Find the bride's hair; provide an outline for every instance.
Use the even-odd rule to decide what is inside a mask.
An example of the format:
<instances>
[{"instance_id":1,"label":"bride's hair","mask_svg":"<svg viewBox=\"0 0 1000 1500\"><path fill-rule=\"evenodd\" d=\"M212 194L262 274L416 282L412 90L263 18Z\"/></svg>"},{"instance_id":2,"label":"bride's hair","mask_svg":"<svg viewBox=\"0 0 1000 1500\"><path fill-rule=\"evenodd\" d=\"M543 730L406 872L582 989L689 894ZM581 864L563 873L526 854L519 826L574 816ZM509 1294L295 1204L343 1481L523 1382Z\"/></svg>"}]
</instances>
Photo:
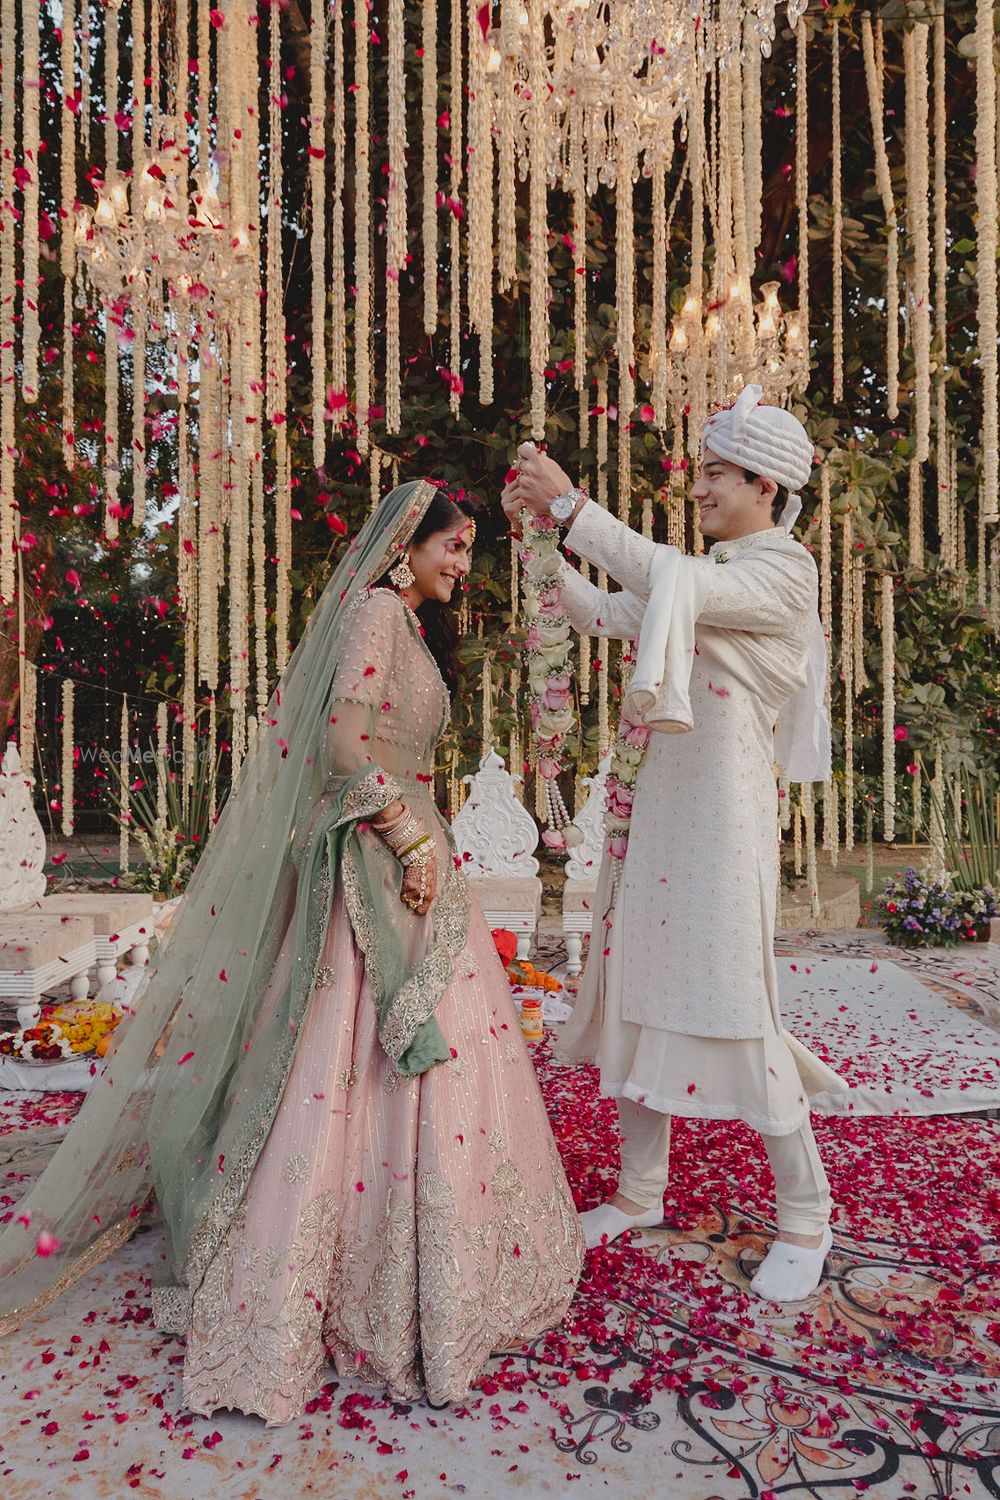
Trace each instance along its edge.
<instances>
[{"instance_id":1,"label":"bride's hair","mask_svg":"<svg viewBox=\"0 0 1000 1500\"><path fill-rule=\"evenodd\" d=\"M458 634L457 611L455 604L428 599L415 611L424 631L425 643L433 656L450 693L454 693L458 680L457 654ZM452 529L465 518L473 518L476 508L475 504L463 494L456 497L439 487L409 542L417 546L435 533ZM387 574L378 580L378 586L393 587Z\"/></svg>"}]
</instances>

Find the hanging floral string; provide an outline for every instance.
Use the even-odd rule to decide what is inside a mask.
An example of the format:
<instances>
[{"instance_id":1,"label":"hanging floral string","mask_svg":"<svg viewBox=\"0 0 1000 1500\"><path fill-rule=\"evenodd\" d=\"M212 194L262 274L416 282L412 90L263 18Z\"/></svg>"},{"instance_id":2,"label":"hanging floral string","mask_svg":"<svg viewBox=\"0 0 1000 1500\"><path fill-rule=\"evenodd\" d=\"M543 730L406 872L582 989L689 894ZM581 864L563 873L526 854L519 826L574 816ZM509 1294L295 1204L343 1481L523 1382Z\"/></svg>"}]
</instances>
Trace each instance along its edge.
<instances>
[{"instance_id":1,"label":"hanging floral string","mask_svg":"<svg viewBox=\"0 0 1000 1500\"><path fill-rule=\"evenodd\" d=\"M403 0L390 0L388 8L388 156L386 255L386 338L385 420L387 433L399 434L401 415L400 360L400 277L406 261L407 230L406 177L406 100L405 93Z\"/></svg>"},{"instance_id":2,"label":"hanging floral string","mask_svg":"<svg viewBox=\"0 0 1000 1500\"><path fill-rule=\"evenodd\" d=\"M339 3L334 7L333 22L334 80L333 85L333 135L334 165L330 231L331 385L337 401L324 415L335 431L341 429L346 421L348 377L345 227L346 143L347 139L344 23L344 5ZM278 72L278 100L272 100L272 141L280 141L280 71ZM272 63L280 51L280 21L272 24ZM278 178L278 197L282 192Z\"/></svg>"},{"instance_id":3,"label":"hanging floral string","mask_svg":"<svg viewBox=\"0 0 1000 1500\"><path fill-rule=\"evenodd\" d=\"M542 0L530 0L528 8L530 43L538 74L532 78L532 95L529 116L529 262L530 266L529 303L530 376L531 382L530 415L531 436L536 442L545 439L545 371L549 350L548 275L548 235L547 212L545 83L544 76L545 45Z\"/></svg>"},{"instance_id":4,"label":"hanging floral string","mask_svg":"<svg viewBox=\"0 0 1000 1500\"><path fill-rule=\"evenodd\" d=\"M831 497L831 476L828 462L823 462L820 471L820 549L819 572L819 610L823 632L827 642L826 663L825 700L828 716L831 712L832 692L832 670L830 646L832 642L833 618ZM823 818L823 831L824 847L835 859L837 850L838 824L836 809L836 784L831 777L824 785Z\"/></svg>"},{"instance_id":5,"label":"hanging floral string","mask_svg":"<svg viewBox=\"0 0 1000 1500\"><path fill-rule=\"evenodd\" d=\"M72 471L75 461L74 428L75 423L74 398L73 280L75 274L74 205L76 194L76 130L74 61L75 0L64 0L60 44L61 94L60 121L60 269L63 280L62 427L62 457L67 468Z\"/></svg>"},{"instance_id":6,"label":"hanging floral string","mask_svg":"<svg viewBox=\"0 0 1000 1500\"><path fill-rule=\"evenodd\" d=\"M841 572L841 645L840 660L844 691L844 788L845 848L849 853L854 847L855 772L854 767L854 675L853 610L852 523L849 511L844 518L842 533Z\"/></svg>"},{"instance_id":7,"label":"hanging floral string","mask_svg":"<svg viewBox=\"0 0 1000 1500\"><path fill-rule=\"evenodd\" d=\"M809 182L808 161L808 37L806 18L801 16L796 29L796 167L795 172L798 219L798 257L797 272L799 299L799 315L803 338L808 339L809 313L809 248L808 209Z\"/></svg>"},{"instance_id":8,"label":"hanging floral string","mask_svg":"<svg viewBox=\"0 0 1000 1500\"><path fill-rule=\"evenodd\" d=\"M631 422L635 405L634 346L635 258L632 177L634 162L634 144L629 129L621 122L618 127L618 158L616 184L616 270L618 319L616 336L618 368L618 518L628 525L631 509Z\"/></svg>"},{"instance_id":9,"label":"hanging floral string","mask_svg":"<svg viewBox=\"0 0 1000 1500\"><path fill-rule=\"evenodd\" d=\"M130 801L131 775L129 733L129 713L127 697L123 693L120 723L119 763L120 773L120 783L119 862L121 873L125 875L129 874L129 833L131 824Z\"/></svg>"},{"instance_id":10,"label":"hanging floral string","mask_svg":"<svg viewBox=\"0 0 1000 1500\"><path fill-rule=\"evenodd\" d=\"M156 812L157 820L166 821L167 815L167 780L169 771L168 758L168 712L166 702L161 702L157 707L156 722L157 747L156 752Z\"/></svg>"},{"instance_id":11,"label":"hanging floral string","mask_svg":"<svg viewBox=\"0 0 1000 1500\"><path fill-rule=\"evenodd\" d=\"M289 657L290 569L292 560L291 479L286 417L286 358L283 301L283 256L281 226L283 193L280 40L280 9L272 5L269 9L269 86L268 129L270 146L267 209L267 261L265 291L265 349L268 416L274 440L274 483L276 578L275 615L275 669L281 673ZM339 168L340 199L335 203L332 266L334 286L332 376L336 390L342 394L346 410L347 372L346 334L339 338L337 330L345 319L345 278L343 244L343 192L344 174L343 145L341 141ZM337 5L335 38L339 38L340 72L343 68L343 6ZM338 137L345 136L343 89L341 85L335 131ZM338 206L340 229L337 234Z\"/></svg>"},{"instance_id":12,"label":"hanging floral string","mask_svg":"<svg viewBox=\"0 0 1000 1500\"><path fill-rule=\"evenodd\" d=\"M34 760L37 707L37 689L38 673L34 663L25 662L24 684L21 690L21 704L19 750L22 766L26 774L31 774Z\"/></svg>"},{"instance_id":13,"label":"hanging floral string","mask_svg":"<svg viewBox=\"0 0 1000 1500\"><path fill-rule=\"evenodd\" d=\"M914 454L911 458L908 467L908 558L910 567L920 568L924 566L923 485L923 470L920 462Z\"/></svg>"},{"instance_id":14,"label":"hanging floral string","mask_svg":"<svg viewBox=\"0 0 1000 1500\"><path fill-rule=\"evenodd\" d=\"M370 442L369 412L372 400L371 377L371 309L372 281L370 240L371 236L369 33L370 29L367 0L355 0L354 30L355 48L355 121L354 143L355 165L355 319L354 324L355 400L358 450L362 457L367 455Z\"/></svg>"},{"instance_id":15,"label":"hanging floral string","mask_svg":"<svg viewBox=\"0 0 1000 1500\"><path fill-rule=\"evenodd\" d=\"M948 253L947 230L947 128L945 71L946 55L945 15L943 8L934 20L933 42L934 114L933 118L934 152L933 206L934 216L934 310L935 316L934 333L937 359L936 412L936 427L938 443L947 422L947 387L946 382L948 355L947 262Z\"/></svg>"},{"instance_id":16,"label":"hanging floral string","mask_svg":"<svg viewBox=\"0 0 1000 1500\"><path fill-rule=\"evenodd\" d=\"M887 233L886 293L887 415L891 419L898 415L899 354L899 306L897 218L884 133L884 106L881 71L881 46L877 60L870 15L866 11L861 18L862 45L867 89L872 125L876 182L882 201Z\"/></svg>"},{"instance_id":17,"label":"hanging floral string","mask_svg":"<svg viewBox=\"0 0 1000 1500\"><path fill-rule=\"evenodd\" d=\"M500 21L500 100L498 114L498 279L500 290L505 292L512 285L516 272L516 217L515 84L515 60L518 48L517 30L521 8L519 0L501 0Z\"/></svg>"},{"instance_id":18,"label":"hanging floral string","mask_svg":"<svg viewBox=\"0 0 1000 1500\"><path fill-rule=\"evenodd\" d=\"M928 84L928 26L919 23L903 33L906 113L907 232L913 264L908 311L915 370L914 383L914 421L916 440L916 456L921 463L928 460L931 406L931 317L929 193Z\"/></svg>"},{"instance_id":19,"label":"hanging floral string","mask_svg":"<svg viewBox=\"0 0 1000 1500\"><path fill-rule=\"evenodd\" d=\"M105 356L104 469L105 499L104 532L109 541L118 537L120 512L119 497L119 330L122 312L107 299L105 306ZM118 128L117 124L119 69L119 0L108 0L104 10L104 114L105 186L109 190L115 185L118 175Z\"/></svg>"},{"instance_id":20,"label":"hanging floral string","mask_svg":"<svg viewBox=\"0 0 1000 1500\"><path fill-rule=\"evenodd\" d=\"M423 287L424 331L429 337L436 332L438 320L437 207L437 102L438 86L437 63L437 0L422 0L421 17L421 112L422 122L422 236L424 251L424 270Z\"/></svg>"},{"instance_id":21,"label":"hanging floral string","mask_svg":"<svg viewBox=\"0 0 1000 1500\"><path fill-rule=\"evenodd\" d=\"M40 17L38 0L22 0L23 97L22 132L23 170L26 174L23 191L23 303L22 326L22 394L27 403L34 403L38 397L40 328L38 307L39 283L39 119L41 87L39 48ZM5 74L4 86L12 88L13 80L8 81Z\"/></svg>"},{"instance_id":22,"label":"hanging floral string","mask_svg":"<svg viewBox=\"0 0 1000 1500\"><path fill-rule=\"evenodd\" d=\"M895 812L896 804L895 771L896 730L895 721L895 646L894 581L891 574L885 573L881 581L881 626L883 697L882 710L883 732L883 837L886 842L893 842L895 835Z\"/></svg>"},{"instance_id":23,"label":"hanging floral string","mask_svg":"<svg viewBox=\"0 0 1000 1500\"><path fill-rule=\"evenodd\" d=\"M64 678L62 684L62 738L61 791L62 813L61 825L63 836L69 839L74 833L74 800L75 796L74 781L75 760L74 753L75 729L74 719L75 715L74 685L72 680ZM30 760L24 763L30 771ZM127 775L127 765L122 772Z\"/></svg>"},{"instance_id":24,"label":"hanging floral string","mask_svg":"<svg viewBox=\"0 0 1000 1500\"><path fill-rule=\"evenodd\" d=\"M833 322L832 334L833 352L833 368L832 395L834 402L842 402L844 393L843 330L843 206L842 183L841 102L840 51L839 21L834 19L832 27L832 71L831 94L832 122L832 266L833 288L832 300Z\"/></svg>"},{"instance_id":25,"label":"hanging floral string","mask_svg":"<svg viewBox=\"0 0 1000 1500\"><path fill-rule=\"evenodd\" d=\"M326 371L326 202L325 179L326 61L327 12L322 0L314 0L310 31L310 87L308 173L311 210L311 337L312 455L314 469L324 468L326 445L325 413Z\"/></svg>"},{"instance_id":26,"label":"hanging floral string","mask_svg":"<svg viewBox=\"0 0 1000 1500\"><path fill-rule=\"evenodd\" d=\"M743 152L745 183L748 247L752 263L761 240L763 181L762 173L763 151L761 122L762 108L762 56L752 17L746 15L744 25L744 59L742 102Z\"/></svg>"},{"instance_id":27,"label":"hanging floral string","mask_svg":"<svg viewBox=\"0 0 1000 1500\"><path fill-rule=\"evenodd\" d=\"M17 74L16 23L15 0L0 0L0 186L0 362L0 599L11 603L15 596L16 578L14 555L16 504L14 492L15 420L15 328L14 309L16 292L14 190L16 91L9 83Z\"/></svg>"},{"instance_id":28,"label":"hanging floral string","mask_svg":"<svg viewBox=\"0 0 1000 1500\"><path fill-rule=\"evenodd\" d=\"M494 182L490 105L487 77L488 29L479 22L480 0L467 0L469 53L468 124L468 312L470 327L479 335L479 398L482 405L492 404L494 391L493 342L494 318L492 284L494 257L493 216Z\"/></svg>"},{"instance_id":29,"label":"hanging floral string","mask_svg":"<svg viewBox=\"0 0 1000 1500\"><path fill-rule=\"evenodd\" d=\"M451 57L449 103L450 143L449 256L450 270L449 343L449 408L453 416L458 416L463 388L461 369L461 239L460 230L463 145L462 4L455 0L451 8L450 44Z\"/></svg>"},{"instance_id":30,"label":"hanging floral string","mask_svg":"<svg viewBox=\"0 0 1000 1500\"><path fill-rule=\"evenodd\" d=\"M803 809L806 878L810 904L810 913L814 922L818 922L821 912L819 895L815 825L815 811L814 788L813 783L804 783L800 785Z\"/></svg>"},{"instance_id":31,"label":"hanging floral string","mask_svg":"<svg viewBox=\"0 0 1000 1500\"><path fill-rule=\"evenodd\" d=\"M982 373L982 456L986 520L989 525L1000 521L1000 444L998 398L998 286L997 260L998 242L998 122L996 66L994 56L996 7L992 0L977 0L975 37L976 55L976 98L977 308L979 357Z\"/></svg>"}]
</instances>

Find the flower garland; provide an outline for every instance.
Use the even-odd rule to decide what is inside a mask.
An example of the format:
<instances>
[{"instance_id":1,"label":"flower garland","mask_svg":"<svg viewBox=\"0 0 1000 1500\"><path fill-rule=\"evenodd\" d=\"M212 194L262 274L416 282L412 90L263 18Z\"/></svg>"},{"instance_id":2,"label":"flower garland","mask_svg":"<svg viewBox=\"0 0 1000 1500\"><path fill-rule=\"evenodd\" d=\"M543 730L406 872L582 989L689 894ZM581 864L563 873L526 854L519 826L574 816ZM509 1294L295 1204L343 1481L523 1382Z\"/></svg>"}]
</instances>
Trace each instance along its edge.
<instances>
[{"instance_id":1,"label":"flower garland","mask_svg":"<svg viewBox=\"0 0 1000 1500\"><path fill-rule=\"evenodd\" d=\"M622 714L619 721L613 746L609 772L605 785L605 828L609 836L608 849L616 865L615 876L619 873L627 851L635 783L650 736L648 726L630 721ZM635 664L634 648L626 645L622 659L623 696Z\"/></svg>"},{"instance_id":2,"label":"flower garland","mask_svg":"<svg viewBox=\"0 0 1000 1500\"><path fill-rule=\"evenodd\" d=\"M528 625L525 644L530 710L540 791L537 805L547 824L541 837L548 850L561 853L582 842L582 833L572 822L556 782L563 768L564 743L576 723L572 701L572 647L570 627L558 578L561 565L558 525L548 516L532 516L525 511L520 555L523 566L523 612Z\"/></svg>"}]
</instances>

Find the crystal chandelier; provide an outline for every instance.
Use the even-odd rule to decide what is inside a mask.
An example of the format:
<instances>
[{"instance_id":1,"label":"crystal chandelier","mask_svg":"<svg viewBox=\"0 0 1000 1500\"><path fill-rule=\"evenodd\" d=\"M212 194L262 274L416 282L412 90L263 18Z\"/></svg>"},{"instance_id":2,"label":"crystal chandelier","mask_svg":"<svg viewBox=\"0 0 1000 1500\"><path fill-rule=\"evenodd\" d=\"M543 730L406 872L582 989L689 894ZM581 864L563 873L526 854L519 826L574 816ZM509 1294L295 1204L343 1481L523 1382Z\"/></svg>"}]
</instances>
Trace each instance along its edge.
<instances>
[{"instance_id":1,"label":"crystal chandelier","mask_svg":"<svg viewBox=\"0 0 1000 1500\"><path fill-rule=\"evenodd\" d=\"M780 405L805 388L809 371L807 342L798 311L782 311L778 297L779 282L762 284L760 301L753 307L751 297L739 281L733 281L725 298L713 301L703 310L700 299L690 291L673 325L667 352L667 387L672 404L682 409L695 404L698 394L707 391L710 407L733 401L746 381L761 384L766 400Z\"/></svg>"},{"instance_id":2,"label":"crystal chandelier","mask_svg":"<svg viewBox=\"0 0 1000 1500\"><path fill-rule=\"evenodd\" d=\"M163 122L159 148L147 153L130 182L119 175L99 188L96 209L79 209L75 226L75 243L86 278L97 293L114 301L124 301L136 308L165 300L157 289L164 288L167 296L211 302L219 312L253 292L255 247L252 243L247 214L231 203L227 215L209 168L196 172L196 187L187 195L188 162L185 144L186 125L180 120Z\"/></svg>"},{"instance_id":3,"label":"crystal chandelier","mask_svg":"<svg viewBox=\"0 0 1000 1500\"><path fill-rule=\"evenodd\" d=\"M593 195L598 183L614 187L621 165L618 144L623 133L630 135L633 154L663 150L663 139L703 87L706 71L718 64L724 67L751 44L768 56L775 31L776 0L724 0L707 7L693 0L503 0L499 27L490 32L486 72L492 84L494 121L501 131L510 115L522 177L528 172L531 133L544 121L546 177L550 186L570 183L576 150L586 159L586 192ZM808 0L787 0L788 20L794 28Z\"/></svg>"}]
</instances>

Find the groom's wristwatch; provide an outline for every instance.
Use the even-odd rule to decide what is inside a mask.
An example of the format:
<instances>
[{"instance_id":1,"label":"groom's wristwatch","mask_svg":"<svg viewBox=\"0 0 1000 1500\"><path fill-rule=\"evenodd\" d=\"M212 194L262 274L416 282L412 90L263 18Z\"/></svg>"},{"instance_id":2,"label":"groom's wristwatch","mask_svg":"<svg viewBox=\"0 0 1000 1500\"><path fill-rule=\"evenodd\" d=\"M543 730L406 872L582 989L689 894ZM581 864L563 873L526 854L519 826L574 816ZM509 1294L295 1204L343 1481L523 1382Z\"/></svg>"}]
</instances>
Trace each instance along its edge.
<instances>
[{"instance_id":1,"label":"groom's wristwatch","mask_svg":"<svg viewBox=\"0 0 1000 1500\"><path fill-rule=\"evenodd\" d=\"M579 502L590 498L585 491L579 488L573 488L567 492L556 497L550 504L549 512L552 518L559 524L563 524L570 519Z\"/></svg>"}]
</instances>

